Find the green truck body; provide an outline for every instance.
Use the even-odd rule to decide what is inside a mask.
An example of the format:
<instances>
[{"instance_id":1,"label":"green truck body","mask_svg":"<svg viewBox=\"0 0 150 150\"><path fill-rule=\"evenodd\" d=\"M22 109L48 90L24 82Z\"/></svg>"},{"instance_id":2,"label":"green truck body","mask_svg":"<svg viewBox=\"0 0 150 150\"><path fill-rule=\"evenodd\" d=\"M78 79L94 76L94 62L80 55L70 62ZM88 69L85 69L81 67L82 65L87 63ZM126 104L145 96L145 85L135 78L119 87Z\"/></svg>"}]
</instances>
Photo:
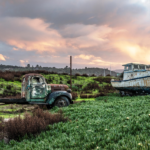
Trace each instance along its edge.
<instances>
[{"instance_id":1,"label":"green truck body","mask_svg":"<svg viewBox=\"0 0 150 150\"><path fill-rule=\"evenodd\" d=\"M68 87L67 85L59 84L47 84L44 77L42 75L33 73L31 73L23 76L22 81L21 95L21 99L4 99L6 98L0 99L0 103L19 103L24 104L22 103L37 104L44 104L48 106L49 107L56 106L61 107L68 106L68 105L73 103L72 98L71 91Z\"/></svg>"}]
</instances>

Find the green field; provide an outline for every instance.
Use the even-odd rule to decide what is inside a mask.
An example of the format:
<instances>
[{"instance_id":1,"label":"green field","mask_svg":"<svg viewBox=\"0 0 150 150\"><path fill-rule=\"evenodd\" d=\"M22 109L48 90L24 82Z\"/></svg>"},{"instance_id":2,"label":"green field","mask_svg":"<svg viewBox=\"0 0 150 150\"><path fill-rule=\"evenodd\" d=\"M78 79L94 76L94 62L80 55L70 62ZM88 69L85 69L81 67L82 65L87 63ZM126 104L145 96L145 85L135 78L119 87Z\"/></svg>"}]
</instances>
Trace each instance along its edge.
<instances>
[{"instance_id":1,"label":"green field","mask_svg":"<svg viewBox=\"0 0 150 150\"><path fill-rule=\"evenodd\" d=\"M29 138L25 137L19 141L21 142L14 141L10 141L10 144L7 145L1 142L0 143L0 147L4 150L8 149L15 150L20 150L24 149L29 150L36 150L56 149L60 150L64 149L73 150L75 149L80 150L100 149L119 150L125 150L150 149L150 96L121 97L116 94L111 95L97 98L95 101L88 101L81 103L74 104L64 108L63 109L65 116L69 117L70 121L65 123L61 123L50 125L48 130L35 137ZM59 111L58 110L57 106L49 111L55 112Z\"/></svg>"}]
</instances>

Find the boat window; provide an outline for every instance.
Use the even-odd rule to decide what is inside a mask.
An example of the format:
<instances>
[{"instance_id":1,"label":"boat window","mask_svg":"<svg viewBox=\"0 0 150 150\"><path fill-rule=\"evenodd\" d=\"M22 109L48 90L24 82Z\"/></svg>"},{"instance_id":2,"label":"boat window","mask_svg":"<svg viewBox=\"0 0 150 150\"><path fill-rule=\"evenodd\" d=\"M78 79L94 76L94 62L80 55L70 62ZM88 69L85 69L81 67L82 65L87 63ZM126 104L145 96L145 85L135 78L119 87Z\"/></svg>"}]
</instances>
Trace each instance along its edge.
<instances>
[{"instance_id":1,"label":"boat window","mask_svg":"<svg viewBox=\"0 0 150 150\"><path fill-rule=\"evenodd\" d=\"M145 66L141 65L140 64L139 69L145 69Z\"/></svg>"},{"instance_id":2,"label":"boat window","mask_svg":"<svg viewBox=\"0 0 150 150\"><path fill-rule=\"evenodd\" d=\"M134 65L134 69L138 69L138 65Z\"/></svg>"},{"instance_id":3,"label":"boat window","mask_svg":"<svg viewBox=\"0 0 150 150\"><path fill-rule=\"evenodd\" d=\"M129 67L128 65L128 70L133 70L131 68L131 64Z\"/></svg>"},{"instance_id":4,"label":"boat window","mask_svg":"<svg viewBox=\"0 0 150 150\"><path fill-rule=\"evenodd\" d=\"M126 65L124 70L126 70L124 71L132 70L131 65L127 66Z\"/></svg>"},{"instance_id":5,"label":"boat window","mask_svg":"<svg viewBox=\"0 0 150 150\"><path fill-rule=\"evenodd\" d=\"M146 70L150 70L150 66L146 66Z\"/></svg>"}]
</instances>

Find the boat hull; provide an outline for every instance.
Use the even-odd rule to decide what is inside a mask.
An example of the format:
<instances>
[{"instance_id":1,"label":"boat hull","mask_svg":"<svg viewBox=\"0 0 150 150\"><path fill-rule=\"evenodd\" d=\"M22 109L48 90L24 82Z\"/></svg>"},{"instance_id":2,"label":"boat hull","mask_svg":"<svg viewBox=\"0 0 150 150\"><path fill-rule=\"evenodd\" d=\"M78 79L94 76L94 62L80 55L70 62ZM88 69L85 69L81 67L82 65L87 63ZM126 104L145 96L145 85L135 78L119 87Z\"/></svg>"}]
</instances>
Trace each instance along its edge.
<instances>
[{"instance_id":1,"label":"boat hull","mask_svg":"<svg viewBox=\"0 0 150 150\"><path fill-rule=\"evenodd\" d=\"M126 91L134 93L137 92L150 94L150 76L148 77L142 77L128 80L116 81L111 81L112 86L116 89L120 91Z\"/></svg>"}]
</instances>

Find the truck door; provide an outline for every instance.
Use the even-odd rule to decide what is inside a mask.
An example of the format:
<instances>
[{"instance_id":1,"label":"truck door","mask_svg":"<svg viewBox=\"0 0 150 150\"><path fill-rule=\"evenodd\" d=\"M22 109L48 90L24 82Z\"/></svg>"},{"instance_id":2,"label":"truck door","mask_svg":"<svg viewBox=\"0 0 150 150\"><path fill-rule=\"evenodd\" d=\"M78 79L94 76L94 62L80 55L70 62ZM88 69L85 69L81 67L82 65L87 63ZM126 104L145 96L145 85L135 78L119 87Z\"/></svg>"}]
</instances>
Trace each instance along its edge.
<instances>
[{"instance_id":1,"label":"truck door","mask_svg":"<svg viewBox=\"0 0 150 150\"><path fill-rule=\"evenodd\" d=\"M40 99L44 101L44 99L47 95L46 87L46 83L45 83L43 78L39 76L33 76L31 79L31 99Z\"/></svg>"}]
</instances>

